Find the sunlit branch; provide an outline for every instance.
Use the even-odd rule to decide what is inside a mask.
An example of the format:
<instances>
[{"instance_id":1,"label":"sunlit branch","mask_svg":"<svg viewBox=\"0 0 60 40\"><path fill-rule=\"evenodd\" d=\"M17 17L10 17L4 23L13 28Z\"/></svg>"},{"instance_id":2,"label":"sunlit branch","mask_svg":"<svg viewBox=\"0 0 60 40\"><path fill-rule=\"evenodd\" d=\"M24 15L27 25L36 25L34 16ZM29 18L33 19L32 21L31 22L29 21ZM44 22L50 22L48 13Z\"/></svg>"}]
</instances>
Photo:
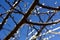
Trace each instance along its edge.
<instances>
[{"instance_id":1,"label":"sunlit branch","mask_svg":"<svg viewBox=\"0 0 60 40\"><path fill-rule=\"evenodd\" d=\"M32 34L35 30L34 28L29 34L28 32L28 36Z\"/></svg>"},{"instance_id":2,"label":"sunlit branch","mask_svg":"<svg viewBox=\"0 0 60 40\"><path fill-rule=\"evenodd\" d=\"M54 31L49 33L53 34L60 34L60 32L56 32L55 33Z\"/></svg>"}]
</instances>

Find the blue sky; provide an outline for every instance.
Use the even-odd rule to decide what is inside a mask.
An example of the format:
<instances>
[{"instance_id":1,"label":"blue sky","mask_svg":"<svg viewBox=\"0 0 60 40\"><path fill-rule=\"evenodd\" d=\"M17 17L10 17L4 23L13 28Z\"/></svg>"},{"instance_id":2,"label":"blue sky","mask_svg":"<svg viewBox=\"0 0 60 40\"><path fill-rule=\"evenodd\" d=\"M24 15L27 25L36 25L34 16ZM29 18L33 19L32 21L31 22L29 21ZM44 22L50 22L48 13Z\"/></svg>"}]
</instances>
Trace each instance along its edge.
<instances>
[{"instance_id":1,"label":"blue sky","mask_svg":"<svg viewBox=\"0 0 60 40\"><path fill-rule=\"evenodd\" d=\"M8 35L9 32L11 32L13 29L15 25L15 24L10 17L7 20L6 24L3 26L4 29L3 29L0 31L0 37L3 40L3 38L7 35ZM19 33L20 34L20 38L18 40L26 40L26 37L28 37L27 35L27 32L30 33L32 29L33 30L34 29L29 27L29 25L26 24L25 25L23 25L23 27L20 29L20 33ZM59 2L60 0L41 0L39 1L41 4L46 5L46 6L55 7L57 8L58 6L60 6L60 2ZM19 4L22 10L23 13L25 13L28 9L32 3L33 1L32 0L23 0L24 2L22 2ZM0 4L2 4L7 10L6 11L0 7L0 12L1 14L5 13L6 11L10 9L10 7L8 6L8 4L5 2L5 0L2 0L0 1ZM32 14L27 18L33 22L39 22L40 21L39 18L36 15L32 15L32 14L35 14L35 12L32 12ZM13 14L11 14L14 18L17 23L22 19L23 15L17 13L17 14L13 13ZM60 34L59 35L58 34L48 34L44 38L48 38L49 36L54 35L55 37L50 38L49 40L59 40L60 39ZM36 6L37 9L39 12L48 12L48 11L53 11L54 10L44 9L44 8L39 9L40 7L39 6ZM57 24L52 26L53 28L50 27L50 25L45 28L49 29L49 30L53 30L54 28L56 28L60 26L60 24ZM60 12L58 11L57 14L55 16L53 16L53 18L50 21L53 19L54 20L60 19ZM46 22L46 20L48 19L48 16L47 15L40 15L43 21ZM38 30L40 27L36 25L34 25ZM0 22L2 22L4 20L0 17ZM59 32L60 29L56 30L56 32ZM6 14L5 15L3 15L4 18L6 16ZM32 34L34 34L36 32L36 30ZM29 36L29 39L32 35ZM12 1L11 0L9 0L12 3ZM27 6L25 5L26 2ZM44 33L43 31L42 33ZM19 8L17 7L19 9ZM7 29L9 29L7 30ZM9 31L9 30L11 30ZM39 10L38 9L39 9ZM35 11L35 10L34 11ZM51 15L51 14L50 14ZM44 31L44 30L43 30ZM12 39L11 39L12 40Z\"/></svg>"}]
</instances>

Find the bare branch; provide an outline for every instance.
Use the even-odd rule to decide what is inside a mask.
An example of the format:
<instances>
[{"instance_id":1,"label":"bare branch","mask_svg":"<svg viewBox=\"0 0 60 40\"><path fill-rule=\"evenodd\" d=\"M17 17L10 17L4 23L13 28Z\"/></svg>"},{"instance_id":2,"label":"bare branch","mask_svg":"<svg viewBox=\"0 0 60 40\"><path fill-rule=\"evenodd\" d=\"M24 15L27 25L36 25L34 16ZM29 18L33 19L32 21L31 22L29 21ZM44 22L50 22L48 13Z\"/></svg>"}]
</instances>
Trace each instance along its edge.
<instances>
[{"instance_id":1,"label":"bare branch","mask_svg":"<svg viewBox=\"0 0 60 40\"><path fill-rule=\"evenodd\" d=\"M51 7L43 5L39 3L37 5L42 7L43 8L51 10L55 10L60 11L60 7L56 8Z\"/></svg>"},{"instance_id":2,"label":"bare branch","mask_svg":"<svg viewBox=\"0 0 60 40\"><path fill-rule=\"evenodd\" d=\"M57 20L53 22L49 22L41 23L40 21L40 23L28 22L29 21L25 22L28 24L37 25L41 26L39 25L51 25L55 24L60 23L60 19Z\"/></svg>"},{"instance_id":3,"label":"bare branch","mask_svg":"<svg viewBox=\"0 0 60 40\"><path fill-rule=\"evenodd\" d=\"M6 22L6 20L7 20L9 16L13 11L19 3L20 1L21 0L17 0L15 3L15 5L14 3L10 10L9 9L6 13L8 14L7 15L3 20L1 26L2 28L3 26Z\"/></svg>"},{"instance_id":4,"label":"bare branch","mask_svg":"<svg viewBox=\"0 0 60 40\"><path fill-rule=\"evenodd\" d=\"M15 32L16 34L16 32L20 27L21 29L22 24L24 24L26 19L31 13L31 12L34 8L36 5L37 1L35 0L34 0L33 4L32 4L27 12L22 19L15 27L11 33L9 33L9 35L3 40L7 40L11 38L9 37L12 37Z\"/></svg>"}]
</instances>

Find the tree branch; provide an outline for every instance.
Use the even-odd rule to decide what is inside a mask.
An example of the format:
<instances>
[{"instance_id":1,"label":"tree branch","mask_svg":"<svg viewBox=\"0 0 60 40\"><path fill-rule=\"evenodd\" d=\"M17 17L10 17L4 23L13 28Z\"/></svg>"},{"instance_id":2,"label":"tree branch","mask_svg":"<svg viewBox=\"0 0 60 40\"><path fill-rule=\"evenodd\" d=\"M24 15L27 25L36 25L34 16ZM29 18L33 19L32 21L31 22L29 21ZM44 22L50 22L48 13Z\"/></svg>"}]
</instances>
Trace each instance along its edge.
<instances>
[{"instance_id":1,"label":"tree branch","mask_svg":"<svg viewBox=\"0 0 60 40\"><path fill-rule=\"evenodd\" d=\"M60 7L56 8L43 5L39 3L37 5L42 7L43 8L47 9L54 10L60 11Z\"/></svg>"},{"instance_id":2,"label":"tree branch","mask_svg":"<svg viewBox=\"0 0 60 40\"><path fill-rule=\"evenodd\" d=\"M13 33L17 33L16 32L20 27L21 29L22 24L24 24L26 19L31 13L31 12L34 8L36 5L37 1L35 0L34 0L33 4L32 4L27 12L26 14L25 12L25 14L21 21L17 24L13 30L13 31L10 32L12 33L8 33L10 34L6 37L5 38L4 40L7 40L11 38L9 37L11 37L15 34Z\"/></svg>"},{"instance_id":3,"label":"tree branch","mask_svg":"<svg viewBox=\"0 0 60 40\"><path fill-rule=\"evenodd\" d=\"M3 27L3 26L6 22L6 20L7 20L9 16L13 11L19 3L20 1L21 0L17 0L15 3L14 5L13 3L13 5L10 10L9 10L6 12L7 14L5 18L3 20L1 25L0 26Z\"/></svg>"},{"instance_id":4,"label":"tree branch","mask_svg":"<svg viewBox=\"0 0 60 40\"><path fill-rule=\"evenodd\" d=\"M37 25L41 26L39 25L51 25L56 24L60 22L60 19L57 20L53 22L49 22L41 23L43 22L37 23L26 21L27 24Z\"/></svg>"}]
</instances>

